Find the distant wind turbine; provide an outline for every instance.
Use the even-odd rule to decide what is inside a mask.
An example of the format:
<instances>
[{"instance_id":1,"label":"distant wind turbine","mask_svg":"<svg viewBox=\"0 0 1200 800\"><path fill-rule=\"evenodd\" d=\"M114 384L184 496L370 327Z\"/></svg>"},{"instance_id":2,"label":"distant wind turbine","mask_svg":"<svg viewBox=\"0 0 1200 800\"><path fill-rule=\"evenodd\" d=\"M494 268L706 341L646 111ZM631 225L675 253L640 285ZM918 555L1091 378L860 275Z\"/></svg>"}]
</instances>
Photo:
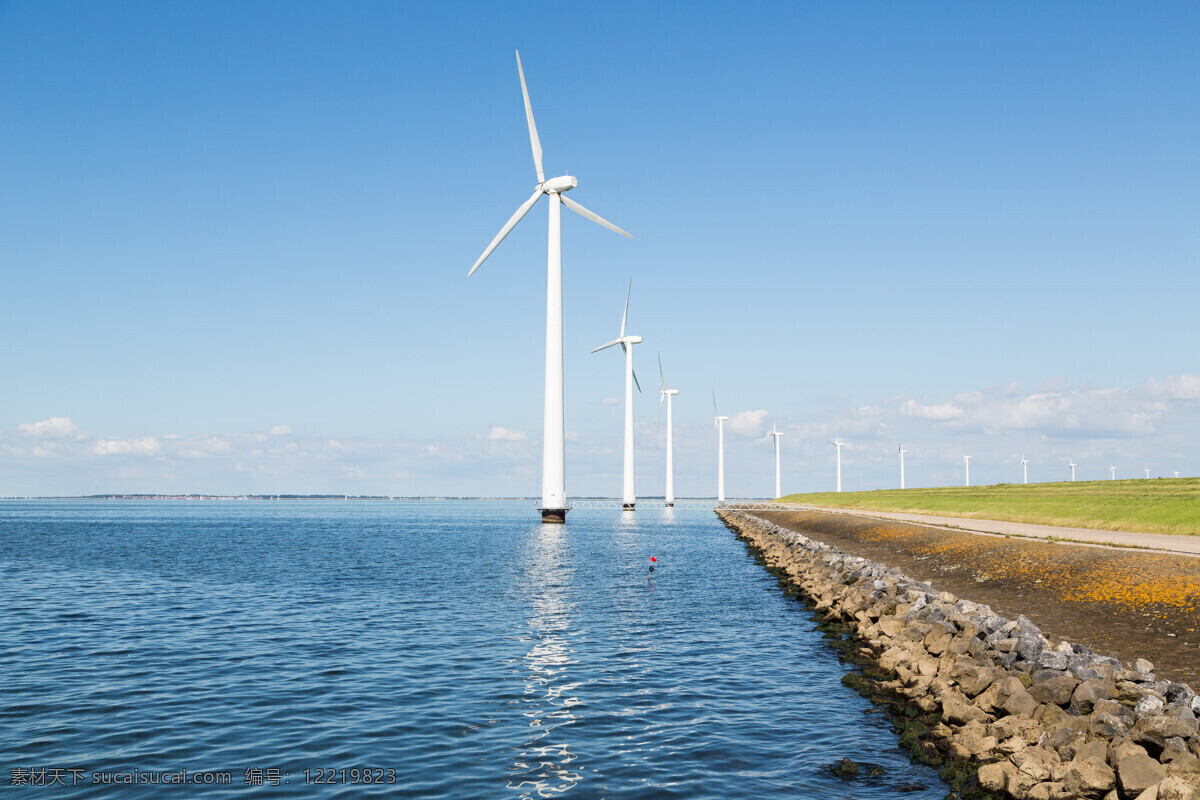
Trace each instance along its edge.
<instances>
[{"instance_id":1,"label":"distant wind turbine","mask_svg":"<svg viewBox=\"0 0 1200 800\"><path fill-rule=\"evenodd\" d=\"M1028 482L1027 466L1029 462L1022 454L1021 462L1023 469L1023 481L1026 485Z\"/></svg>"},{"instance_id":2,"label":"distant wind turbine","mask_svg":"<svg viewBox=\"0 0 1200 800\"><path fill-rule=\"evenodd\" d=\"M972 456L964 455L963 458L965 466L965 486L970 487L969 470L969 461Z\"/></svg>"},{"instance_id":3,"label":"distant wind turbine","mask_svg":"<svg viewBox=\"0 0 1200 800\"><path fill-rule=\"evenodd\" d=\"M1174 478L1178 479L1179 477L1179 471L1174 471Z\"/></svg>"},{"instance_id":4,"label":"distant wind turbine","mask_svg":"<svg viewBox=\"0 0 1200 800\"><path fill-rule=\"evenodd\" d=\"M633 388L636 383L639 393L641 389L633 368L633 353L632 346L643 341L642 337L625 334L632 280L630 279L621 325L619 338L591 350L593 353L619 344L625 354L625 395L624 440L623 491L622 501L624 510L634 510L636 503L634 463Z\"/></svg>"},{"instance_id":5,"label":"distant wind turbine","mask_svg":"<svg viewBox=\"0 0 1200 800\"><path fill-rule=\"evenodd\" d=\"M1115 480L1115 466L1110 466L1110 468L1111 480Z\"/></svg>"},{"instance_id":6,"label":"distant wind turbine","mask_svg":"<svg viewBox=\"0 0 1200 800\"><path fill-rule=\"evenodd\" d=\"M1150 470L1147 466L1144 470L1145 474L1145 478L1148 479L1150 478Z\"/></svg>"},{"instance_id":7,"label":"distant wind turbine","mask_svg":"<svg viewBox=\"0 0 1200 800\"><path fill-rule=\"evenodd\" d=\"M669 508L674 507L673 475L672 398L678 394L678 390L666 386L661 361L661 355L659 355L660 379L660 402L659 417L660 423L664 399L666 403L667 420L666 439L666 474L665 505Z\"/></svg>"},{"instance_id":8,"label":"distant wind turbine","mask_svg":"<svg viewBox=\"0 0 1200 800\"><path fill-rule=\"evenodd\" d=\"M777 426L773 422L773 428L770 435L774 438L775 454L775 498L782 497L781 488L780 451L780 437L785 434L777 431Z\"/></svg>"},{"instance_id":9,"label":"distant wind turbine","mask_svg":"<svg viewBox=\"0 0 1200 800\"><path fill-rule=\"evenodd\" d=\"M714 410L714 426L718 435L718 503L723 504L725 500L724 475L723 434L723 422L730 418L726 416L719 415L714 390L713 394Z\"/></svg>"},{"instance_id":10,"label":"distant wind turbine","mask_svg":"<svg viewBox=\"0 0 1200 800\"><path fill-rule=\"evenodd\" d=\"M898 446L898 450L900 466L900 489L905 489L904 455L908 452L901 447L903 446Z\"/></svg>"},{"instance_id":11,"label":"distant wind turbine","mask_svg":"<svg viewBox=\"0 0 1200 800\"><path fill-rule=\"evenodd\" d=\"M576 177L566 176L546 179L543 170L541 148L518 51L517 60L536 174L538 182L532 196L520 206L492 241L467 274L472 275L544 194L550 197L549 209L545 387L541 515L544 523L564 523L568 508L565 488L565 436L563 356L561 229L561 204L582 216L630 239L630 234L566 197L564 193L578 186Z\"/></svg>"},{"instance_id":12,"label":"distant wind turbine","mask_svg":"<svg viewBox=\"0 0 1200 800\"><path fill-rule=\"evenodd\" d=\"M840 453L842 448L845 444L840 438L840 433L835 439L828 442L836 447L836 492L842 492L842 479Z\"/></svg>"},{"instance_id":13,"label":"distant wind turbine","mask_svg":"<svg viewBox=\"0 0 1200 800\"><path fill-rule=\"evenodd\" d=\"M1075 475L1076 463L1069 459L1069 464L1071 472L1071 481L1074 482L1076 478L1075 479Z\"/></svg>"}]
</instances>

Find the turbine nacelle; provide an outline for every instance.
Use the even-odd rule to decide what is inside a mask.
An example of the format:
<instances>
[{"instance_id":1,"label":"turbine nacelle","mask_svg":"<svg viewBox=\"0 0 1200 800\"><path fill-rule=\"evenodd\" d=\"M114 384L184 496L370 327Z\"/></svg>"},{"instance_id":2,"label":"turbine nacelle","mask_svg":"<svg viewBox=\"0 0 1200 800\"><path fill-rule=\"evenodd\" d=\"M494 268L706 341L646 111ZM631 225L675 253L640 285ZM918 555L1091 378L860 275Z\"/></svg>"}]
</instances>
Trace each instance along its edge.
<instances>
[{"instance_id":1,"label":"turbine nacelle","mask_svg":"<svg viewBox=\"0 0 1200 800\"><path fill-rule=\"evenodd\" d=\"M578 183L576 178L572 176L562 176L547 180L539 184L539 188L548 193L562 193L577 187Z\"/></svg>"}]
</instances>

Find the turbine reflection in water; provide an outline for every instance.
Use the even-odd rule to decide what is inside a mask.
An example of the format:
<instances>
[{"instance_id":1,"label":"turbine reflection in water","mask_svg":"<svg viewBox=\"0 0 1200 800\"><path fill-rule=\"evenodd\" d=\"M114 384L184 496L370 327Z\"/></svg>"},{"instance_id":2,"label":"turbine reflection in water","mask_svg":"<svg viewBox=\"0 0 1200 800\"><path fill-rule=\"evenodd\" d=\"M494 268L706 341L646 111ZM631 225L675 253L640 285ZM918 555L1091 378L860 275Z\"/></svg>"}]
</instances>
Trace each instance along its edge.
<instances>
[{"instance_id":1,"label":"turbine reflection in water","mask_svg":"<svg viewBox=\"0 0 1200 800\"><path fill-rule=\"evenodd\" d=\"M583 703L574 693L581 682L568 680L568 667L579 662L572 658L572 649L567 638L574 611L566 596L570 569L565 564L566 525L539 525L534 528L527 581L531 594L532 615L529 620L530 634L522 639L532 645L523 662L528 671L522 702L526 707L522 715L529 720L530 739L521 747L511 768L508 788L517 790L521 797L552 797L568 792L582 779L581 774L568 766L577 759L566 741L567 727L577 720L572 708Z\"/></svg>"}]
</instances>

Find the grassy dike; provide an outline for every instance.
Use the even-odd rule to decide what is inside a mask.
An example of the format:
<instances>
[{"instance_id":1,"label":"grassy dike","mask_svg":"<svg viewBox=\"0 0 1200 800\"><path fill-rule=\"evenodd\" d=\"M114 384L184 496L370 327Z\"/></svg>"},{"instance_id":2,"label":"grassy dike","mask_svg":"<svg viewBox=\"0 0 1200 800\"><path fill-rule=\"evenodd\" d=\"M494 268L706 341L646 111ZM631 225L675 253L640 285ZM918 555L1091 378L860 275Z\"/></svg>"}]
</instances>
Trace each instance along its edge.
<instances>
[{"instance_id":1,"label":"grassy dike","mask_svg":"<svg viewBox=\"0 0 1200 800\"><path fill-rule=\"evenodd\" d=\"M1109 530L1191 535L1200 534L1200 478L1098 481L1027 484L999 484L990 486L929 488L859 492L793 494L782 497L782 501L858 510L914 513Z\"/></svg>"}]
</instances>

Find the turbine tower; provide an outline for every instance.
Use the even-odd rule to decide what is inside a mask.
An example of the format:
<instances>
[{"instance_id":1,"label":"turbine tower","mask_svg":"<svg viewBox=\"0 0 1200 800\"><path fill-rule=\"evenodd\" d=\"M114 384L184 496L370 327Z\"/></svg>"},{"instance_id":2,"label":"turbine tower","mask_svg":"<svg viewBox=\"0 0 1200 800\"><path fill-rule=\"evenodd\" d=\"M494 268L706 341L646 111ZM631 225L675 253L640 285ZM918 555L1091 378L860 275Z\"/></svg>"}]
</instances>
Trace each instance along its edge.
<instances>
[{"instance_id":1,"label":"turbine tower","mask_svg":"<svg viewBox=\"0 0 1200 800\"><path fill-rule=\"evenodd\" d=\"M1115 466L1110 466L1110 468L1111 480L1115 480Z\"/></svg>"},{"instance_id":2,"label":"turbine tower","mask_svg":"<svg viewBox=\"0 0 1200 800\"><path fill-rule=\"evenodd\" d=\"M1144 470L1145 474L1145 478L1148 479L1150 478L1150 470L1147 466Z\"/></svg>"},{"instance_id":3,"label":"turbine tower","mask_svg":"<svg viewBox=\"0 0 1200 800\"><path fill-rule=\"evenodd\" d=\"M1071 472L1071 481L1074 482L1076 478L1075 477L1075 471L1077 464L1070 458L1069 464Z\"/></svg>"},{"instance_id":4,"label":"turbine tower","mask_svg":"<svg viewBox=\"0 0 1200 800\"><path fill-rule=\"evenodd\" d=\"M633 355L632 346L643 341L641 336L627 336L625 332L632 280L630 279L619 338L591 350L592 353L620 344L625 354L625 396L623 488L622 501L624 510L634 510L636 503L636 497L634 481L633 388L636 383L639 393L641 389L633 368Z\"/></svg>"},{"instance_id":5,"label":"turbine tower","mask_svg":"<svg viewBox=\"0 0 1200 800\"><path fill-rule=\"evenodd\" d=\"M537 180L534 194L519 207L501 229L468 273L472 275L544 194L549 196L549 207L545 382L542 493L540 509L543 523L563 523L568 509L565 487L565 434L563 357L561 230L561 204L582 216L631 239L631 235L565 196L565 192L577 186L577 179L569 175L546 180L543 170L541 148L518 51L517 60Z\"/></svg>"},{"instance_id":6,"label":"turbine tower","mask_svg":"<svg viewBox=\"0 0 1200 800\"><path fill-rule=\"evenodd\" d=\"M659 420L661 424L662 408L665 400L667 413L666 452L666 469L665 502L666 507L670 508L674 506L673 475L673 447L672 414L672 397L678 394L678 390L666 386L661 361L661 355L659 355L660 379L660 399Z\"/></svg>"},{"instance_id":7,"label":"turbine tower","mask_svg":"<svg viewBox=\"0 0 1200 800\"><path fill-rule=\"evenodd\" d=\"M898 450L900 466L900 489L905 489L904 459L904 455L908 452L899 445Z\"/></svg>"},{"instance_id":8,"label":"turbine tower","mask_svg":"<svg viewBox=\"0 0 1200 800\"><path fill-rule=\"evenodd\" d=\"M718 435L718 503L723 504L725 500L724 475L723 434L723 422L730 418L727 416L723 416L718 413L714 389L713 397L714 403L714 427Z\"/></svg>"},{"instance_id":9,"label":"turbine tower","mask_svg":"<svg viewBox=\"0 0 1200 800\"><path fill-rule=\"evenodd\" d=\"M1030 462L1022 454L1021 462L1023 469L1023 483L1028 484L1027 464Z\"/></svg>"},{"instance_id":10,"label":"turbine tower","mask_svg":"<svg viewBox=\"0 0 1200 800\"><path fill-rule=\"evenodd\" d=\"M963 456L965 468L965 486L970 487L969 472L969 461L972 456L966 455Z\"/></svg>"},{"instance_id":11,"label":"turbine tower","mask_svg":"<svg viewBox=\"0 0 1200 800\"><path fill-rule=\"evenodd\" d=\"M773 422L773 428L770 436L774 437L775 455L775 493L774 497L778 498L782 496L781 491L780 450L780 443L779 438L785 434L778 432L776 426Z\"/></svg>"},{"instance_id":12,"label":"turbine tower","mask_svg":"<svg viewBox=\"0 0 1200 800\"><path fill-rule=\"evenodd\" d=\"M840 452L845 443L840 438L840 433L835 439L828 442L836 447L836 491L840 493L842 490L841 467Z\"/></svg>"}]
</instances>

